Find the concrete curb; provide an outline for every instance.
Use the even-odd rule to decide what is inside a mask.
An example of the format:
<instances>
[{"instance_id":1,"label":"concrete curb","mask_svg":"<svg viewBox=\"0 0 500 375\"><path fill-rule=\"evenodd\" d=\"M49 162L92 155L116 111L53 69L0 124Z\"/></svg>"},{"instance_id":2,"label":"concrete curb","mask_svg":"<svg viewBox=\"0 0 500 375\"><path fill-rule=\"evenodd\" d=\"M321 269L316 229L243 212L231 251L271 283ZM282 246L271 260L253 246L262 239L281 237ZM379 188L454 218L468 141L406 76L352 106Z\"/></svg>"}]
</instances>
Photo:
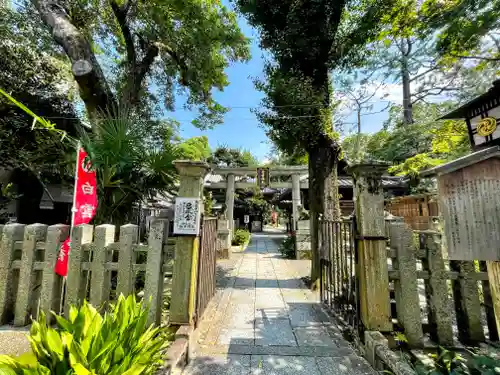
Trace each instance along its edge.
<instances>
[{"instance_id":1,"label":"concrete curb","mask_svg":"<svg viewBox=\"0 0 500 375\"><path fill-rule=\"evenodd\" d=\"M243 246L232 245L230 249L231 253L241 253L245 251L248 246L250 241L249 241L242 245Z\"/></svg>"},{"instance_id":2,"label":"concrete curb","mask_svg":"<svg viewBox=\"0 0 500 375\"><path fill-rule=\"evenodd\" d=\"M194 331L193 327L189 326L180 326L175 335L174 341L168 348L166 352L166 365L156 373L159 375L180 374L187 363L189 355L188 355L190 344L190 340Z\"/></svg>"}]
</instances>

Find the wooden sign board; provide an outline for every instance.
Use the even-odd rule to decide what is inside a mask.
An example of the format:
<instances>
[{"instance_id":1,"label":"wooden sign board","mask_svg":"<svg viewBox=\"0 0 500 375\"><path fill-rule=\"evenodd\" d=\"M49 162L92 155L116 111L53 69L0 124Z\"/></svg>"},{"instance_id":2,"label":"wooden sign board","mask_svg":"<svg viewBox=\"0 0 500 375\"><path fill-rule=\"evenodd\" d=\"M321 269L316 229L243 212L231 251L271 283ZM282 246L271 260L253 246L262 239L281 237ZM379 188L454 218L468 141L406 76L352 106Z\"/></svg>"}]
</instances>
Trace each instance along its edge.
<instances>
[{"instance_id":1,"label":"wooden sign board","mask_svg":"<svg viewBox=\"0 0 500 375\"><path fill-rule=\"evenodd\" d=\"M201 209L201 199L197 198L181 198L177 197L175 201L175 205L174 228L173 227L174 234L189 235L198 236L200 231Z\"/></svg>"},{"instance_id":2,"label":"wooden sign board","mask_svg":"<svg viewBox=\"0 0 500 375\"><path fill-rule=\"evenodd\" d=\"M449 260L500 260L500 158L490 158L451 172L438 176L439 200L444 221Z\"/></svg>"}]
</instances>

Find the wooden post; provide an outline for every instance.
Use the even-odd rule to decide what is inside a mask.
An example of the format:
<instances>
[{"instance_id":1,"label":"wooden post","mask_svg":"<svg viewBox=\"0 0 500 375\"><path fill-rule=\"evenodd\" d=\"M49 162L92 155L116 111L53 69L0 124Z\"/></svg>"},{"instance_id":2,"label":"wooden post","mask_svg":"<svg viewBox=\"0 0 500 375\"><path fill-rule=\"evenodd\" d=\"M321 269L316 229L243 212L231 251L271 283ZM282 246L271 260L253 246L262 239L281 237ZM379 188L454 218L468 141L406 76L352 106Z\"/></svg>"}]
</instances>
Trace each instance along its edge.
<instances>
[{"instance_id":1,"label":"wooden post","mask_svg":"<svg viewBox=\"0 0 500 375\"><path fill-rule=\"evenodd\" d=\"M355 204L358 260L359 291L361 320L367 330L376 330L384 332L392 331L390 304L388 268L387 263L386 240L384 212L384 200L381 177L388 167L387 163L371 162L363 164L355 165L351 168L354 177L356 200Z\"/></svg>"},{"instance_id":2,"label":"wooden post","mask_svg":"<svg viewBox=\"0 0 500 375\"><path fill-rule=\"evenodd\" d=\"M411 348L418 348L423 346L423 332L420 313L418 284L417 279L415 248L413 241L413 231L407 227L405 223L400 222L389 223L389 228L391 248L396 249L396 257L393 264L399 271L399 279L395 281L396 304L398 320L404 328L404 333Z\"/></svg>"},{"instance_id":3,"label":"wooden post","mask_svg":"<svg viewBox=\"0 0 500 375\"><path fill-rule=\"evenodd\" d=\"M487 266L490 288L495 316L497 327L497 332L500 332L500 261L487 261Z\"/></svg>"},{"instance_id":4,"label":"wooden post","mask_svg":"<svg viewBox=\"0 0 500 375\"><path fill-rule=\"evenodd\" d=\"M177 238L175 249L175 257L173 269L172 290L172 296L170 314L170 320L171 324L192 324L194 316L194 303L196 292L196 282L198 259L198 250L199 236L186 235ZM179 172L180 176L180 184L178 197L195 198L202 199L203 185L204 178L209 170L208 164L204 162L182 161L175 161L174 164ZM230 215L231 207L228 207L228 220L233 219ZM201 212L204 209L200 207Z\"/></svg>"}]
</instances>

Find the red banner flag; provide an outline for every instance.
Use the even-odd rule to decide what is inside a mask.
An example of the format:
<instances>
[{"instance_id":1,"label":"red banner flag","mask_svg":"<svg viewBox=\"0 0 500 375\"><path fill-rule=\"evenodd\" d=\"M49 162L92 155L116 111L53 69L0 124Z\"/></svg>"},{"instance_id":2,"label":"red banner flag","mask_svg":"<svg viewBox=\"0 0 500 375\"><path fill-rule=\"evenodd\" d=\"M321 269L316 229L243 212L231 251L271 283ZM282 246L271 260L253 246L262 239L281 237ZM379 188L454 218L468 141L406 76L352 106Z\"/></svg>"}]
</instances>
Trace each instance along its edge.
<instances>
[{"instance_id":1,"label":"red banner flag","mask_svg":"<svg viewBox=\"0 0 500 375\"><path fill-rule=\"evenodd\" d=\"M92 220L96 212L98 202L97 199L97 189L96 172L92 170L90 162L86 160L87 154L83 148L80 148L77 157L75 184L72 213L72 226L87 224ZM70 252L71 242L69 236L61 245L58 258L56 262L55 271L58 275L66 276L68 272L68 257Z\"/></svg>"}]
</instances>

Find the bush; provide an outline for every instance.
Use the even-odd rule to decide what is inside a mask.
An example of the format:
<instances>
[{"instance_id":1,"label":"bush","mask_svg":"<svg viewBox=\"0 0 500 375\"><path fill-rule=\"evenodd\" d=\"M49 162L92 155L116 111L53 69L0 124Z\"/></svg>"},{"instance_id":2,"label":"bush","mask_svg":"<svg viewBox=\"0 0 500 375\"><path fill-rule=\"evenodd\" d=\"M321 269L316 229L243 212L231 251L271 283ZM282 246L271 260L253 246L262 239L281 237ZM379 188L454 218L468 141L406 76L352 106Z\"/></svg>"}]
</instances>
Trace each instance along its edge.
<instances>
[{"instance_id":1,"label":"bush","mask_svg":"<svg viewBox=\"0 0 500 375\"><path fill-rule=\"evenodd\" d=\"M295 236L292 235L285 238L282 242L279 247L279 250L282 256L288 259L295 259Z\"/></svg>"},{"instance_id":2,"label":"bush","mask_svg":"<svg viewBox=\"0 0 500 375\"><path fill-rule=\"evenodd\" d=\"M246 244L249 241L250 237L250 232L247 230L242 229L238 229L233 233L232 245L238 246Z\"/></svg>"},{"instance_id":3,"label":"bush","mask_svg":"<svg viewBox=\"0 0 500 375\"><path fill-rule=\"evenodd\" d=\"M116 305L111 306L111 310L102 316L93 306L84 301L82 308L71 307L68 320L56 314L57 329L51 328L47 323L45 314L41 313L37 321L33 321L29 338L36 361L29 363L25 360L17 359L6 356L0 356L0 374L41 374L126 375L153 374L162 363L163 352L172 337L168 337L166 328L149 326L147 322L149 309L141 303L137 303L134 294L125 299L121 294Z\"/></svg>"}]
</instances>

